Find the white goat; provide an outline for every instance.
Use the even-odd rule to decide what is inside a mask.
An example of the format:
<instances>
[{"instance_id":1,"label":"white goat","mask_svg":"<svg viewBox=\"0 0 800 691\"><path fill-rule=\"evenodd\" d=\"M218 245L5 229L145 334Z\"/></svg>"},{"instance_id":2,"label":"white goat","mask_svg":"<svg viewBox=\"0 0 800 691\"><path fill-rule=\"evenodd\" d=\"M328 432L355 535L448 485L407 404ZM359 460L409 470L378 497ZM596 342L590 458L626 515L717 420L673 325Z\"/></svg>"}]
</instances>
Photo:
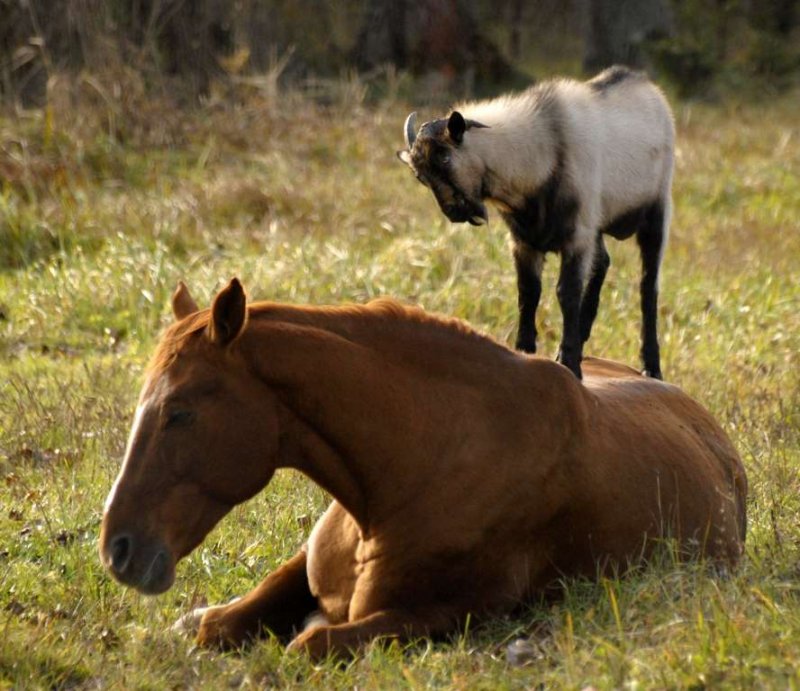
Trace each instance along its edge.
<instances>
[{"instance_id":1,"label":"white goat","mask_svg":"<svg viewBox=\"0 0 800 691\"><path fill-rule=\"evenodd\" d=\"M646 375L661 378L657 325L658 276L669 228L674 150L674 124L669 106L660 90L642 73L614 66L587 82L562 79L545 82L519 94L459 105L447 118L426 122L416 133L414 112L407 118L404 130L407 149L397 153L422 183L431 188L443 213L453 222L485 223L488 217L484 202L490 202L497 208L511 230L518 281L520 319L516 347L527 352L536 352L535 316L541 292L541 270L546 252L562 254L557 293L563 317L563 332L558 359L579 377L582 351L597 313L600 292L610 261L603 239L603 233L622 240L635 234L641 251L642 359Z\"/></svg>"}]
</instances>

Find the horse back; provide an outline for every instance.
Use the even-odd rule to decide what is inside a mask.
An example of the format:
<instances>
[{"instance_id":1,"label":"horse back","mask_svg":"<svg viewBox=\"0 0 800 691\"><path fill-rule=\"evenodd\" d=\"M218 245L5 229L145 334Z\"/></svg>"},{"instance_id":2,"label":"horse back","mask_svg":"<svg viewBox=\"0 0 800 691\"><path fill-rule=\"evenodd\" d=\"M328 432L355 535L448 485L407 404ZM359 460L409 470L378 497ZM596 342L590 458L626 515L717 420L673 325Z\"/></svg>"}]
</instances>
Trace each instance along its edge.
<instances>
[{"instance_id":1,"label":"horse back","mask_svg":"<svg viewBox=\"0 0 800 691\"><path fill-rule=\"evenodd\" d=\"M598 536L608 535L607 553L617 552L614 543L633 539L627 526L646 527L648 536L676 538L682 553L735 563L741 555L745 537L747 480L741 460L729 439L710 413L676 386L644 377L623 365L589 358L585 383L590 412L586 456L580 466L578 503L588 507L583 516L586 525L595 525L588 532Z\"/></svg>"}]
</instances>

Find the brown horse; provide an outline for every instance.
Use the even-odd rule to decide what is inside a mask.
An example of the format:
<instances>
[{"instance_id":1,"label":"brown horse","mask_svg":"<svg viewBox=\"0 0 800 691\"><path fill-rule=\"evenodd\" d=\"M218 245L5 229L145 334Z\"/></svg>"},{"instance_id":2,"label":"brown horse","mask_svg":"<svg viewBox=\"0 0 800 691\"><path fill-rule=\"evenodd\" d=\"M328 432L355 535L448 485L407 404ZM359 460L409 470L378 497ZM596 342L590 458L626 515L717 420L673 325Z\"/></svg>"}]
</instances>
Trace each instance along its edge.
<instances>
[{"instance_id":1,"label":"brown horse","mask_svg":"<svg viewBox=\"0 0 800 691\"><path fill-rule=\"evenodd\" d=\"M462 324L384 299L362 306L319 308L260 303L249 306L236 278L216 296L211 310L199 311L183 284L172 298L176 322L162 338L147 373L121 472L107 500L100 539L101 560L118 580L147 594L165 591L173 584L176 562L198 546L213 526L235 505L257 494L280 466L299 469L335 497L301 550L242 599L203 612L198 635L200 644L235 646L267 629L279 636L297 635L288 647L318 656L349 650L377 636L413 637L453 631L466 616L507 612L565 576L588 576L642 562L658 542L669 536L679 553L733 566L742 554L745 531L746 475L735 449L709 413L674 386L643 377L627 366L592 358L585 359L583 384L559 363L514 352ZM307 617L318 610L325 620L298 633Z\"/></svg>"}]
</instances>

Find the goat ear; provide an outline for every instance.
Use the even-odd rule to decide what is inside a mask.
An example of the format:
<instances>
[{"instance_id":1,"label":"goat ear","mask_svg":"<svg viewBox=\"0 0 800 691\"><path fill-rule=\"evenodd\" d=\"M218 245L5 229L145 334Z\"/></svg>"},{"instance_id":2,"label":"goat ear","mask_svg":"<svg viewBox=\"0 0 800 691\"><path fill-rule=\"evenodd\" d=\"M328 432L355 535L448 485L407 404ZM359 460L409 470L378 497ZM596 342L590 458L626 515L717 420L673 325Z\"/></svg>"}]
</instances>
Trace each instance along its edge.
<instances>
[{"instance_id":1,"label":"goat ear","mask_svg":"<svg viewBox=\"0 0 800 691\"><path fill-rule=\"evenodd\" d=\"M172 309L176 321L180 320L189 315L198 311L199 309L189 290L183 281L180 281L172 296Z\"/></svg>"},{"instance_id":2,"label":"goat ear","mask_svg":"<svg viewBox=\"0 0 800 691\"><path fill-rule=\"evenodd\" d=\"M247 314L245 293L241 284L237 278L233 278L227 286L215 297L211 310L211 319L208 326L208 336L212 342L220 346L226 346L236 339L242 331L245 323Z\"/></svg>"},{"instance_id":3,"label":"goat ear","mask_svg":"<svg viewBox=\"0 0 800 691\"><path fill-rule=\"evenodd\" d=\"M410 152L407 150L400 150L396 152L398 159L410 167L412 166Z\"/></svg>"},{"instance_id":4,"label":"goat ear","mask_svg":"<svg viewBox=\"0 0 800 691\"><path fill-rule=\"evenodd\" d=\"M489 126L474 120L466 120L466 125L467 129L476 128L489 128Z\"/></svg>"},{"instance_id":5,"label":"goat ear","mask_svg":"<svg viewBox=\"0 0 800 691\"><path fill-rule=\"evenodd\" d=\"M463 135L467 128L465 119L463 117L458 111L453 111L449 117L447 125L447 132L449 136L454 143L459 144L463 141Z\"/></svg>"}]
</instances>

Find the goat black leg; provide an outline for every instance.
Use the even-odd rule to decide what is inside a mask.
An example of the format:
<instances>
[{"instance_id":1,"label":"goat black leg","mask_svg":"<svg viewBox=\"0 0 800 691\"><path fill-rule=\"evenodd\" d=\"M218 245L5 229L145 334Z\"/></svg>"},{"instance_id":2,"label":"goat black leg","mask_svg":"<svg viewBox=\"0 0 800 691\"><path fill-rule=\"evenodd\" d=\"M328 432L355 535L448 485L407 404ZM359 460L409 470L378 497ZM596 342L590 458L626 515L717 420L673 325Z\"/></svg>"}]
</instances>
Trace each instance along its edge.
<instances>
[{"instance_id":1,"label":"goat black leg","mask_svg":"<svg viewBox=\"0 0 800 691\"><path fill-rule=\"evenodd\" d=\"M611 262L601 234L597 234L595 255L591 275L586 287L581 303L580 316L580 325L581 341L585 344L589 339L594 321L597 315L601 290L609 267Z\"/></svg>"},{"instance_id":2,"label":"goat black leg","mask_svg":"<svg viewBox=\"0 0 800 691\"><path fill-rule=\"evenodd\" d=\"M664 224L665 218L663 205L659 202L653 205L647 215L646 221L637 233L637 241L640 247L642 263L642 275L640 287L642 318L641 340L642 338L641 355L645 375L658 379L662 379L660 364L660 352L657 331L658 285L659 272L665 231Z\"/></svg>"},{"instance_id":3,"label":"goat black leg","mask_svg":"<svg viewBox=\"0 0 800 691\"><path fill-rule=\"evenodd\" d=\"M516 349L528 353L535 353L537 334L535 319L541 293L541 274L543 262L543 255L520 242L516 240L513 253L517 275L519 320Z\"/></svg>"},{"instance_id":4,"label":"goat black leg","mask_svg":"<svg viewBox=\"0 0 800 691\"><path fill-rule=\"evenodd\" d=\"M562 254L560 272L558 281L557 294L562 313L563 323L562 339L558 357L558 361L569 368L580 380L582 376L580 365L582 357L582 345L580 329L580 316L584 269L586 258L582 253L565 250Z\"/></svg>"}]
</instances>

